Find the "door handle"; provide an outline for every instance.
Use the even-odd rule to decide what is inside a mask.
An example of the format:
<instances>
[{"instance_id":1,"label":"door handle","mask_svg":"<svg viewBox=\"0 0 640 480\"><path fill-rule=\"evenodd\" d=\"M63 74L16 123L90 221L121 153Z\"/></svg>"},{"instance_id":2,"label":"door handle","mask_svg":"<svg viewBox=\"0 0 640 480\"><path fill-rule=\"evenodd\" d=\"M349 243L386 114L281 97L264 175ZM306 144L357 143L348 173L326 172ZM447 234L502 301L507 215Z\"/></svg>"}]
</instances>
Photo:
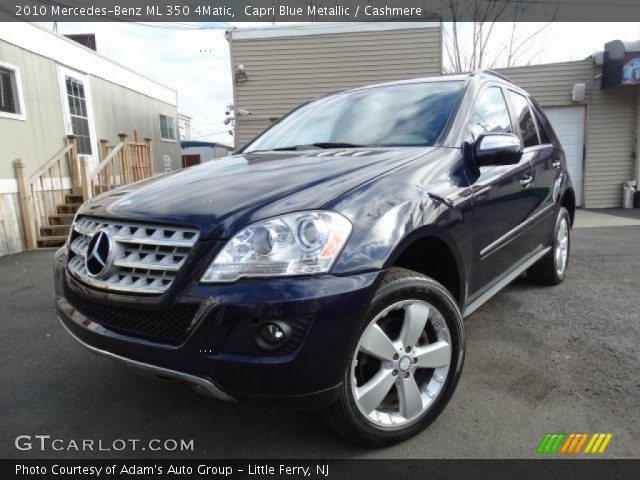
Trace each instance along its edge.
<instances>
[{"instance_id":1,"label":"door handle","mask_svg":"<svg viewBox=\"0 0 640 480\"><path fill-rule=\"evenodd\" d=\"M520 180L520 184L523 188L527 188L532 182L533 181L533 177L531 175L527 175Z\"/></svg>"}]
</instances>

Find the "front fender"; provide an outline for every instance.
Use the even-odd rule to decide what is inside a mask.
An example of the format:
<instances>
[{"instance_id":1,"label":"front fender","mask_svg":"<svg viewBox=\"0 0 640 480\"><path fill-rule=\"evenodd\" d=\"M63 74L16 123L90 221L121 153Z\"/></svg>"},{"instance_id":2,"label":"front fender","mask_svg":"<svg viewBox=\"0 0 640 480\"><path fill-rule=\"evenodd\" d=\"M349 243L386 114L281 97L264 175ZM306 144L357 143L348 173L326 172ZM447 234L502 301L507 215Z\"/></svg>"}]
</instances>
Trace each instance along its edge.
<instances>
[{"instance_id":1,"label":"front fender","mask_svg":"<svg viewBox=\"0 0 640 480\"><path fill-rule=\"evenodd\" d=\"M471 265L473 214L473 199L465 172L465 164L459 150L444 148L421 159L413 161L362 184L324 207L346 216L353 223L353 232L332 271L336 275L345 275L369 271L383 270L391 266L406 247L418 239L430 236L439 238L448 246L455 256L461 281L466 283L469 269L464 267ZM459 292L466 292L463 286Z\"/></svg>"},{"instance_id":2,"label":"front fender","mask_svg":"<svg viewBox=\"0 0 640 480\"><path fill-rule=\"evenodd\" d=\"M354 231L333 270L336 275L350 274L354 272L385 269L393 265L395 261L405 248L415 241L429 236L439 238L450 247L456 260L461 278L465 278L464 269L464 258L461 246L456 238L456 232L461 232L465 225L462 212L458 209L433 198L427 193L414 199L402 201L385 209L380 205L370 204L354 218Z\"/></svg>"}]
</instances>

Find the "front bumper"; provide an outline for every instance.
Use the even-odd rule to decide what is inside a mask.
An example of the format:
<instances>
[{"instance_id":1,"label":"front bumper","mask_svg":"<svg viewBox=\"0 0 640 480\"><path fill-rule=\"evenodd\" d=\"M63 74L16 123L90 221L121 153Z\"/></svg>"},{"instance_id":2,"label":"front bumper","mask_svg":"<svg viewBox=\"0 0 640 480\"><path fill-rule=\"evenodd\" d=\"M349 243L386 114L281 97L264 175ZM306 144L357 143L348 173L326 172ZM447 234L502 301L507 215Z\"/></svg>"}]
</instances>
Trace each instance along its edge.
<instances>
[{"instance_id":1,"label":"front bumper","mask_svg":"<svg viewBox=\"0 0 640 480\"><path fill-rule=\"evenodd\" d=\"M323 406L334 400L343 378L351 346L377 286L381 272L373 272L344 277L325 275L310 277L238 282L230 285L208 285L188 284L169 301L156 305L145 299L133 302L131 297L93 290L75 280L66 269L67 254L62 248L55 256L55 301L57 313L63 325L74 338L95 353L106 356L160 377L186 381L204 393L228 400L264 400L310 407ZM197 305L197 313L184 338L175 343L162 342L109 328L77 309L77 298L87 299L102 306L157 311L183 305ZM235 337L236 350L228 348L235 325L242 318L278 320L303 316L310 318L308 328L296 349L283 355L255 351L237 354L237 344L245 345Z\"/></svg>"}]
</instances>

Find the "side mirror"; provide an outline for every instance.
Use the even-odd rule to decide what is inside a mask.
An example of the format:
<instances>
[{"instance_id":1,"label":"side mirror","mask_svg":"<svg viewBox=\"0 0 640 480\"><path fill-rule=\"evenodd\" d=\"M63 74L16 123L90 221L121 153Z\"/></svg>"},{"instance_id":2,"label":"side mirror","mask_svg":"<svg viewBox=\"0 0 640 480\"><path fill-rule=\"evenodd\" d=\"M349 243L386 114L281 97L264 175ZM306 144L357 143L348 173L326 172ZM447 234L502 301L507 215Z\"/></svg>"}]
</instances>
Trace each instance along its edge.
<instances>
[{"instance_id":1,"label":"side mirror","mask_svg":"<svg viewBox=\"0 0 640 480\"><path fill-rule=\"evenodd\" d=\"M516 135L509 133L483 133L477 138L474 145L474 156L477 166L505 165L509 165L518 163L522 156L523 152L520 140Z\"/></svg>"}]
</instances>

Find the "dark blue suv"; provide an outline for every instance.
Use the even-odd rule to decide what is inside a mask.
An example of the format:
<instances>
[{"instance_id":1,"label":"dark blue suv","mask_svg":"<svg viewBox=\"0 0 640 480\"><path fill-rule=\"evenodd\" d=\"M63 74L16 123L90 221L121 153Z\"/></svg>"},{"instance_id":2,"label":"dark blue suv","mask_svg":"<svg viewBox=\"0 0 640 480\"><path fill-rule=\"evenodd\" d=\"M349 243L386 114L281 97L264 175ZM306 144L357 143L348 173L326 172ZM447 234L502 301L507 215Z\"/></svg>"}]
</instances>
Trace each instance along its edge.
<instances>
[{"instance_id":1,"label":"dark blue suv","mask_svg":"<svg viewBox=\"0 0 640 480\"><path fill-rule=\"evenodd\" d=\"M562 149L544 113L528 94L493 71L406 81L334 93L302 105L229 157L110 191L86 203L78 213L67 244L56 255L56 309L68 333L92 351L165 378L184 380L199 391L224 400L258 400L315 407L340 433L364 445L383 445L401 441L423 430L442 410L453 393L462 368L465 349L463 319L524 271L532 281L557 285L566 275L575 200Z\"/></svg>"}]
</instances>

